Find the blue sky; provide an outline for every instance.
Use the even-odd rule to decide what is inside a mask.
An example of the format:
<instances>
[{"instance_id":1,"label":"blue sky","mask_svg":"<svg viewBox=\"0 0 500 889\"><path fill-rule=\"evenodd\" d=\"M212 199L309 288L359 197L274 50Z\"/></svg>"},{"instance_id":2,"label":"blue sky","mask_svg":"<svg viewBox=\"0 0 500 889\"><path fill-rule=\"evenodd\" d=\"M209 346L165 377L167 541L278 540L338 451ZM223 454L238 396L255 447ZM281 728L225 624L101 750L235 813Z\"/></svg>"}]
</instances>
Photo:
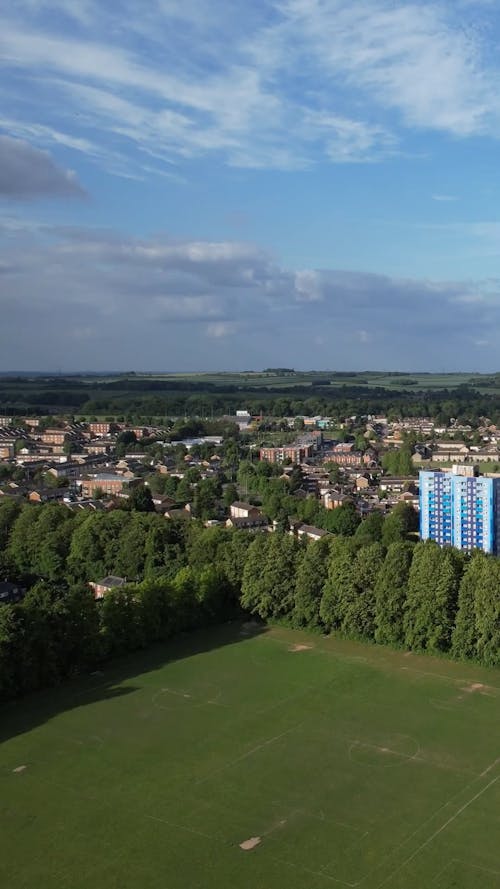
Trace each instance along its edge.
<instances>
[{"instance_id":1,"label":"blue sky","mask_svg":"<svg viewBox=\"0 0 500 889\"><path fill-rule=\"evenodd\" d=\"M148 369L153 370L245 369L284 364L299 368L453 370L497 370L500 341L500 178L497 171L500 143L500 13L494 0L460 0L436 2L375 0L146 0L141 4L127 0L3 0L0 52L0 370Z\"/></svg>"}]
</instances>

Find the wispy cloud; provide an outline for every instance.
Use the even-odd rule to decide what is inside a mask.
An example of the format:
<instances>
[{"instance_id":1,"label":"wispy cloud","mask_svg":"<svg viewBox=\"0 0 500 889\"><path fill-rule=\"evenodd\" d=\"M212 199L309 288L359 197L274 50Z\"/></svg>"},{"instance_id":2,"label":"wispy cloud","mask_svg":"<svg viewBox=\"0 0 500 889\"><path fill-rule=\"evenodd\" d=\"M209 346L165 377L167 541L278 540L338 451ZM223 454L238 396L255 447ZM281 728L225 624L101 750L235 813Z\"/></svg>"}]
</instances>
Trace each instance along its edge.
<instances>
[{"instance_id":1,"label":"wispy cloud","mask_svg":"<svg viewBox=\"0 0 500 889\"><path fill-rule=\"evenodd\" d=\"M431 196L433 201L440 202L454 202L458 200L457 196L436 193Z\"/></svg>"},{"instance_id":2,"label":"wispy cloud","mask_svg":"<svg viewBox=\"0 0 500 889\"><path fill-rule=\"evenodd\" d=\"M380 160L399 150L407 127L436 130L459 136L499 131L498 71L486 53L479 37L451 4L419 2L394 4L388 0L361 0L354 4L341 0L271 0L253 5L237 0L215 0L210 6L197 0L157 0L140 9L128 0L120 0L111 7L91 0L6 0L0 46L4 74L11 77L13 132L30 127L34 139L86 153L98 162L119 171L125 153L130 166L140 168L146 154L155 154L161 165L214 154L234 166L290 169L305 168L317 162L344 163Z\"/></svg>"}]
</instances>

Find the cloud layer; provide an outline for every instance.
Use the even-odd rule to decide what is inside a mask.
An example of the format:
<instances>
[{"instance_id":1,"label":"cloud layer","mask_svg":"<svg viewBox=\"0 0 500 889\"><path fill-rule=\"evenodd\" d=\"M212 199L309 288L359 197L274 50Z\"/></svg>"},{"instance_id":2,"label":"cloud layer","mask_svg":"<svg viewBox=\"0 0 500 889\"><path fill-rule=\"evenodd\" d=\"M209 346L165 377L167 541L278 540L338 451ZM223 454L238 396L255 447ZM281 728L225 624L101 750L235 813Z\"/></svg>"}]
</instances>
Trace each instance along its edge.
<instances>
[{"instance_id":1,"label":"cloud layer","mask_svg":"<svg viewBox=\"0 0 500 889\"><path fill-rule=\"evenodd\" d=\"M282 267L267 253L253 244L230 242L140 240L81 229L38 228L23 234L10 225L4 236L0 260L0 369L148 369L167 370L257 368L270 364L325 368L452 369L459 367L488 370L495 367L500 341L500 281L442 282L396 279L386 276L334 269L293 271Z\"/></svg>"}]
</instances>

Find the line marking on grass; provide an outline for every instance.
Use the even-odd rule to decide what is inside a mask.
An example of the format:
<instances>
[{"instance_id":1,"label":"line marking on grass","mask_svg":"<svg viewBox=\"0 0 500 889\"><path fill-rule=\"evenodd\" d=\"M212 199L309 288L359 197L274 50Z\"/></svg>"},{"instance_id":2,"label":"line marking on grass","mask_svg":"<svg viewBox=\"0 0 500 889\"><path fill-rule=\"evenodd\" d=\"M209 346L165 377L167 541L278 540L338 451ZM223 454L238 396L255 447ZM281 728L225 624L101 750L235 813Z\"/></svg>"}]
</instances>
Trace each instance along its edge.
<instances>
[{"instance_id":1,"label":"line marking on grass","mask_svg":"<svg viewBox=\"0 0 500 889\"><path fill-rule=\"evenodd\" d=\"M374 750L386 756L394 756L408 762L413 761L424 762L422 763L434 765L424 758L418 756L421 748L417 741L417 751L412 755L397 751L385 746L380 746L372 743L360 741L359 739L356 739L351 742L349 749L349 760L355 763L359 761L352 759L351 752L356 748L365 748ZM371 763L360 763L363 765L371 766ZM376 768L378 766L372 766Z\"/></svg>"},{"instance_id":2,"label":"line marking on grass","mask_svg":"<svg viewBox=\"0 0 500 889\"><path fill-rule=\"evenodd\" d=\"M500 876L500 871L498 871L455 858L449 860L439 872L435 876L431 885L437 884L437 882L453 865L457 864L467 868L471 868L495 876Z\"/></svg>"},{"instance_id":3,"label":"line marking on grass","mask_svg":"<svg viewBox=\"0 0 500 889\"><path fill-rule=\"evenodd\" d=\"M194 784L199 785L206 782L216 775L228 769L256 753L260 750L274 743L289 734L298 729L304 723L300 723L261 743L234 760L230 761L203 778L197 780Z\"/></svg>"},{"instance_id":4,"label":"line marking on grass","mask_svg":"<svg viewBox=\"0 0 500 889\"><path fill-rule=\"evenodd\" d=\"M351 883L332 876L332 875L319 871L315 871L302 865L298 865L285 859L272 855L268 853L268 857L273 860L296 870L328 880L347 887L350 889L356 889L360 882Z\"/></svg>"},{"instance_id":5,"label":"line marking on grass","mask_svg":"<svg viewBox=\"0 0 500 889\"><path fill-rule=\"evenodd\" d=\"M402 665L398 669L434 678L445 680L454 684L463 683L472 683L475 681L469 677L460 677L456 678L451 675L441 674L436 672L420 670L416 667ZM314 650L321 653L332 656L339 660L350 662L358 660L363 656L350 655L346 655L339 651L316 645ZM396 670L393 662L382 657L379 651L379 657L375 658L363 658L368 664L375 667L380 666L390 667L392 673ZM263 641L270 642L277 642L283 644L289 644L289 640L285 640L277 635L277 628L273 628L265 636L261 637ZM343 642L344 640L329 636L324 636L319 639ZM500 693L500 687L488 683L488 689ZM411 652L405 653L417 657L423 658L426 656ZM391 654L397 655L398 651Z\"/></svg>"},{"instance_id":6,"label":"line marking on grass","mask_svg":"<svg viewBox=\"0 0 500 889\"><path fill-rule=\"evenodd\" d=\"M181 825L175 823L160 817L145 814L144 818L164 824L175 829L187 832L193 835L200 836L215 842L220 842L220 839L211 835L205 833L196 829Z\"/></svg>"},{"instance_id":7,"label":"line marking on grass","mask_svg":"<svg viewBox=\"0 0 500 889\"><path fill-rule=\"evenodd\" d=\"M495 767L500 761L500 757L496 759L487 767L480 773L480 777L484 777L486 775L495 768Z\"/></svg>"},{"instance_id":8,"label":"line marking on grass","mask_svg":"<svg viewBox=\"0 0 500 889\"><path fill-rule=\"evenodd\" d=\"M158 699L163 695L167 694L180 699L188 701L192 704L192 707L201 707L209 705L230 709L230 705L222 702L218 699L223 695L221 689L217 687L217 694L212 698L205 700L198 700L195 695L183 691L179 691L167 687L163 687L152 695L151 702L154 708L157 710L171 711L173 709L178 709L170 706L165 706L158 703Z\"/></svg>"},{"instance_id":9,"label":"line marking on grass","mask_svg":"<svg viewBox=\"0 0 500 889\"><path fill-rule=\"evenodd\" d=\"M377 889L381 889L393 876L404 868L426 848L432 842L471 805L493 786L500 778L500 774L494 778L486 785L465 803L432 834L406 859L399 865L395 869L395 870L378 885Z\"/></svg>"},{"instance_id":10,"label":"line marking on grass","mask_svg":"<svg viewBox=\"0 0 500 889\"><path fill-rule=\"evenodd\" d=\"M472 684L475 682L469 677L465 678L455 677L448 675L436 673L429 671L425 671L405 665L400 667L400 670L413 673L424 676L441 679L454 684L459 684L467 683ZM487 688L493 690L496 692L500 692L500 687L488 684Z\"/></svg>"},{"instance_id":11,"label":"line marking on grass","mask_svg":"<svg viewBox=\"0 0 500 889\"><path fill-rule=\"evenodd\" d=\"M358 761L351 753L357 748L363 748L372 749L384 754L388 757L392 755L408 762L417 762L431 768L435 768L448 771L458 775L473 776L475 780L482 776L480 774L467 769L460 769L453 765L449 765L443 762L435 761L420 754L422 749L420 745L416 742L417 748L414 754L408 754L394 750L390 747L364 742L358 739L353 739L345 738L346 743L350 744L348 751L348 758L352 763L375 768L379 766L374 763ZM411 736L405 736L413 740Z\"/></svg>"},{"instance_id":12,"label":"line marking on grass","mask_svg":"<svg viewBox=\"0 0 500 889\"><path fill-rule=\"evenodd\" d=\"M500 876L500 871L494 870L490 868L483 867L482 865L478 865L465 861L461 859L456 858L451 860L451 864L455 863L461 865L474 868L491 874L495 876Z\"/></svg>"}]
</instances>

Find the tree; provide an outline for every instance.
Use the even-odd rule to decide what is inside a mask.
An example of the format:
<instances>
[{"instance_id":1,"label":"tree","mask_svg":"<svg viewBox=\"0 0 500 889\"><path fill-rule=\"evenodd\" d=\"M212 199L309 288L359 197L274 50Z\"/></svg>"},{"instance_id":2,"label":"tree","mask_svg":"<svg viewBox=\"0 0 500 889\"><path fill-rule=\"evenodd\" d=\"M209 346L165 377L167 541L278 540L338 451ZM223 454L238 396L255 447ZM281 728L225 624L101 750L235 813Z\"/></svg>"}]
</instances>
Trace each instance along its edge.
<instances>
[{"instance_id":1,"label":"tree","mask_svg":"<svg viewBox=\"0 0 500 889\"><path fill-rule=\"evenodd\" d=\"M500 662L500 563L498 559L488 558L485 562L481 580L476 589L475 602L477 641L477 654L482 663L489 666L498 666Z\"/></svg>"},{"instance_id":2,"label":"tree","mask_svg":"<svg viewBox=\"0 0 500 889\"><path fill-rule=\"evenodd\" d=\"M243 576L241 605L264 619L275 618L283 618L291 613L294 602L294 591L293 578L303 551L296 539L288 535L277 532L269 536L259 535L249 548Z\"/></svg>"},{"instance_id":3,"label":"tree","mask_svg":"<svg viewBox=\"0 0 500 889\"><path fill-rule=\"evenodd\" d=\"M204 479L197 484L194 493L194 512L197 517L205 521L216 517L218 513L218 499L221 492L220 487L220 482L215 479Z\"/></svg>"},{"instance_id":4,"label":"tree","mask_svg":"<svg viewBox=\"0 0 500 889\"><path fill-rule=\"evenodd\" d=\"M323 626L329 631L340 628L343 615L343 602L354 594L353 568L355 557L351 541L339 537L331 546L327 577L320 605L320 616Z\"/></svg>"},{"instance_id":5,"label":"tree","mask_svg":"<svg viewBox=\"0 0 500 889\"><path fill-rule=\"evenodd\" d=\"M414 650L428 650L436 653L449 650L457 606L458 591L463 564L463 555L452 548L441 549L432 540L417 544L415 548L409 577L405 619L405 645Z\"/></svg>"},{"instance_id":6,"label":"tree","mask_svg":"<svg viewBox=\"0 0 500 889\"><path fill-rule=\"evenodd\" d=\"M458 605L454 629L453 628L451 650L453 655L458 658L468 658L475 659L478 655L478 631L476 615L476 598L483 587L488 573L487 563L487 556L480 551L475 551L466 566L461 581L458 596Z\"/></svg>"},{"instance_id":7,"label":"tree","mask_svg":"<svg viewBox=\"0 0 500 889\"><path fill-rule=\"evenodd\" d=\"M341 629L346 635L370 639L374 638L376 604L375 587L384 558L384 550L380 543L372 543L358 550L352 569L351 583L347 587L341 599L340 609L341 613Z\"/></svg>"},{"instance_id":8,"label":"tree","mask_svg":"<svg viewBox=\"0 0 500 889\"><path fill-rule=\"evenodd\" d=\"M328 510L328 525L327 529L334 533L347 537L354 535L357 528L360 523L360 518L354 506L351 502L347 502L333 510Z\"/></svg>"},{"instance_id":9,"label":"tree","mask_svg":"<svg viewBox=\"0 0 500 889\"><path fill-rule=\"evenodd\" d=\"M19 516L21 509L20 504L14 500L9 498L5 498L5 502L0 502L0 551L7 546L10 534L16 520Z\"/></svg>"},{"instance_id":10,"label":"tree","mask_svg":"<svg viewBox=\"0 0 500 889\"><path fill-rule=\"evenodd\" d=\"M418 529L418 515L412 505L404 502L400 502L394 508L385 520L382 532L382 543L387 547L392 543L406 540L409 533Z\"/></svg>"},{"instance_id":11,"label":"tree","mask_svg":"<svg viewBox=\"0 0 500 889\"><path fill-rule=\"evenodd\" d=\"M151 492L149 488L142 484L133 488L130 492L128 500L128 503L131 509L138 512L154 512L155 508Z\"/></svg>"},{"instance_id":12,"label":"tree","mask_svg":"<svg viewBox=\"0 0 500 889\"><path fill-rule=\"evenodd\" d=\"M358 526L354 535L354 539L357 545L362 546L381 541L382 537L382 530L384 523L384 518L381 512L377 511L372 513L363 520Z\"/></svg>"},{"instance_id":13,"label":"tree","mask_svg":"<svg viewBox=\"0 0 500 889\"><path fill-rule=\"evenodd\" d=\"M401 645L404 639L404 612L407 594L409 573L413 554L413 546L407 543L397 542L389 546L384 562L380 569L375 587L375 641L382 644Z\"/></svg>"},{"instance_id":14,"label":"tree","mask_svg":"<svg viewBox=\"0 0 500 889\"><path fill-rule=\"evenodd\" d=\"M298 465L293 467L292 471L289 476L289 489L290 493L294 493L302 487L304 479L304 474L302 468Z\"/></svg>"},{"instance_id":15,"label":"tree","mask_svg":"<svg viewBox=\"0 0 500 889\"><path fill-rule=\"evenodd\" d=\"M328 565L330 542L329 538L323 538L308 545L297 571L295 579L295 594L293 615L292 619L294 626L316 628L320 626L320 605L324 587L328 573Z\"/></svg>"},{"instance_id":16,"label":"tree","mask_svg":"<svg viewBox=\"0 0 500 889\"><path fill-rule=\"evenodd\" d=\"M238 490L235 484L231 483L226 485L224 490L223 497L223 502L225 507L229 508L232 503L238 500Z\"/></svg>"}]
</instances>

